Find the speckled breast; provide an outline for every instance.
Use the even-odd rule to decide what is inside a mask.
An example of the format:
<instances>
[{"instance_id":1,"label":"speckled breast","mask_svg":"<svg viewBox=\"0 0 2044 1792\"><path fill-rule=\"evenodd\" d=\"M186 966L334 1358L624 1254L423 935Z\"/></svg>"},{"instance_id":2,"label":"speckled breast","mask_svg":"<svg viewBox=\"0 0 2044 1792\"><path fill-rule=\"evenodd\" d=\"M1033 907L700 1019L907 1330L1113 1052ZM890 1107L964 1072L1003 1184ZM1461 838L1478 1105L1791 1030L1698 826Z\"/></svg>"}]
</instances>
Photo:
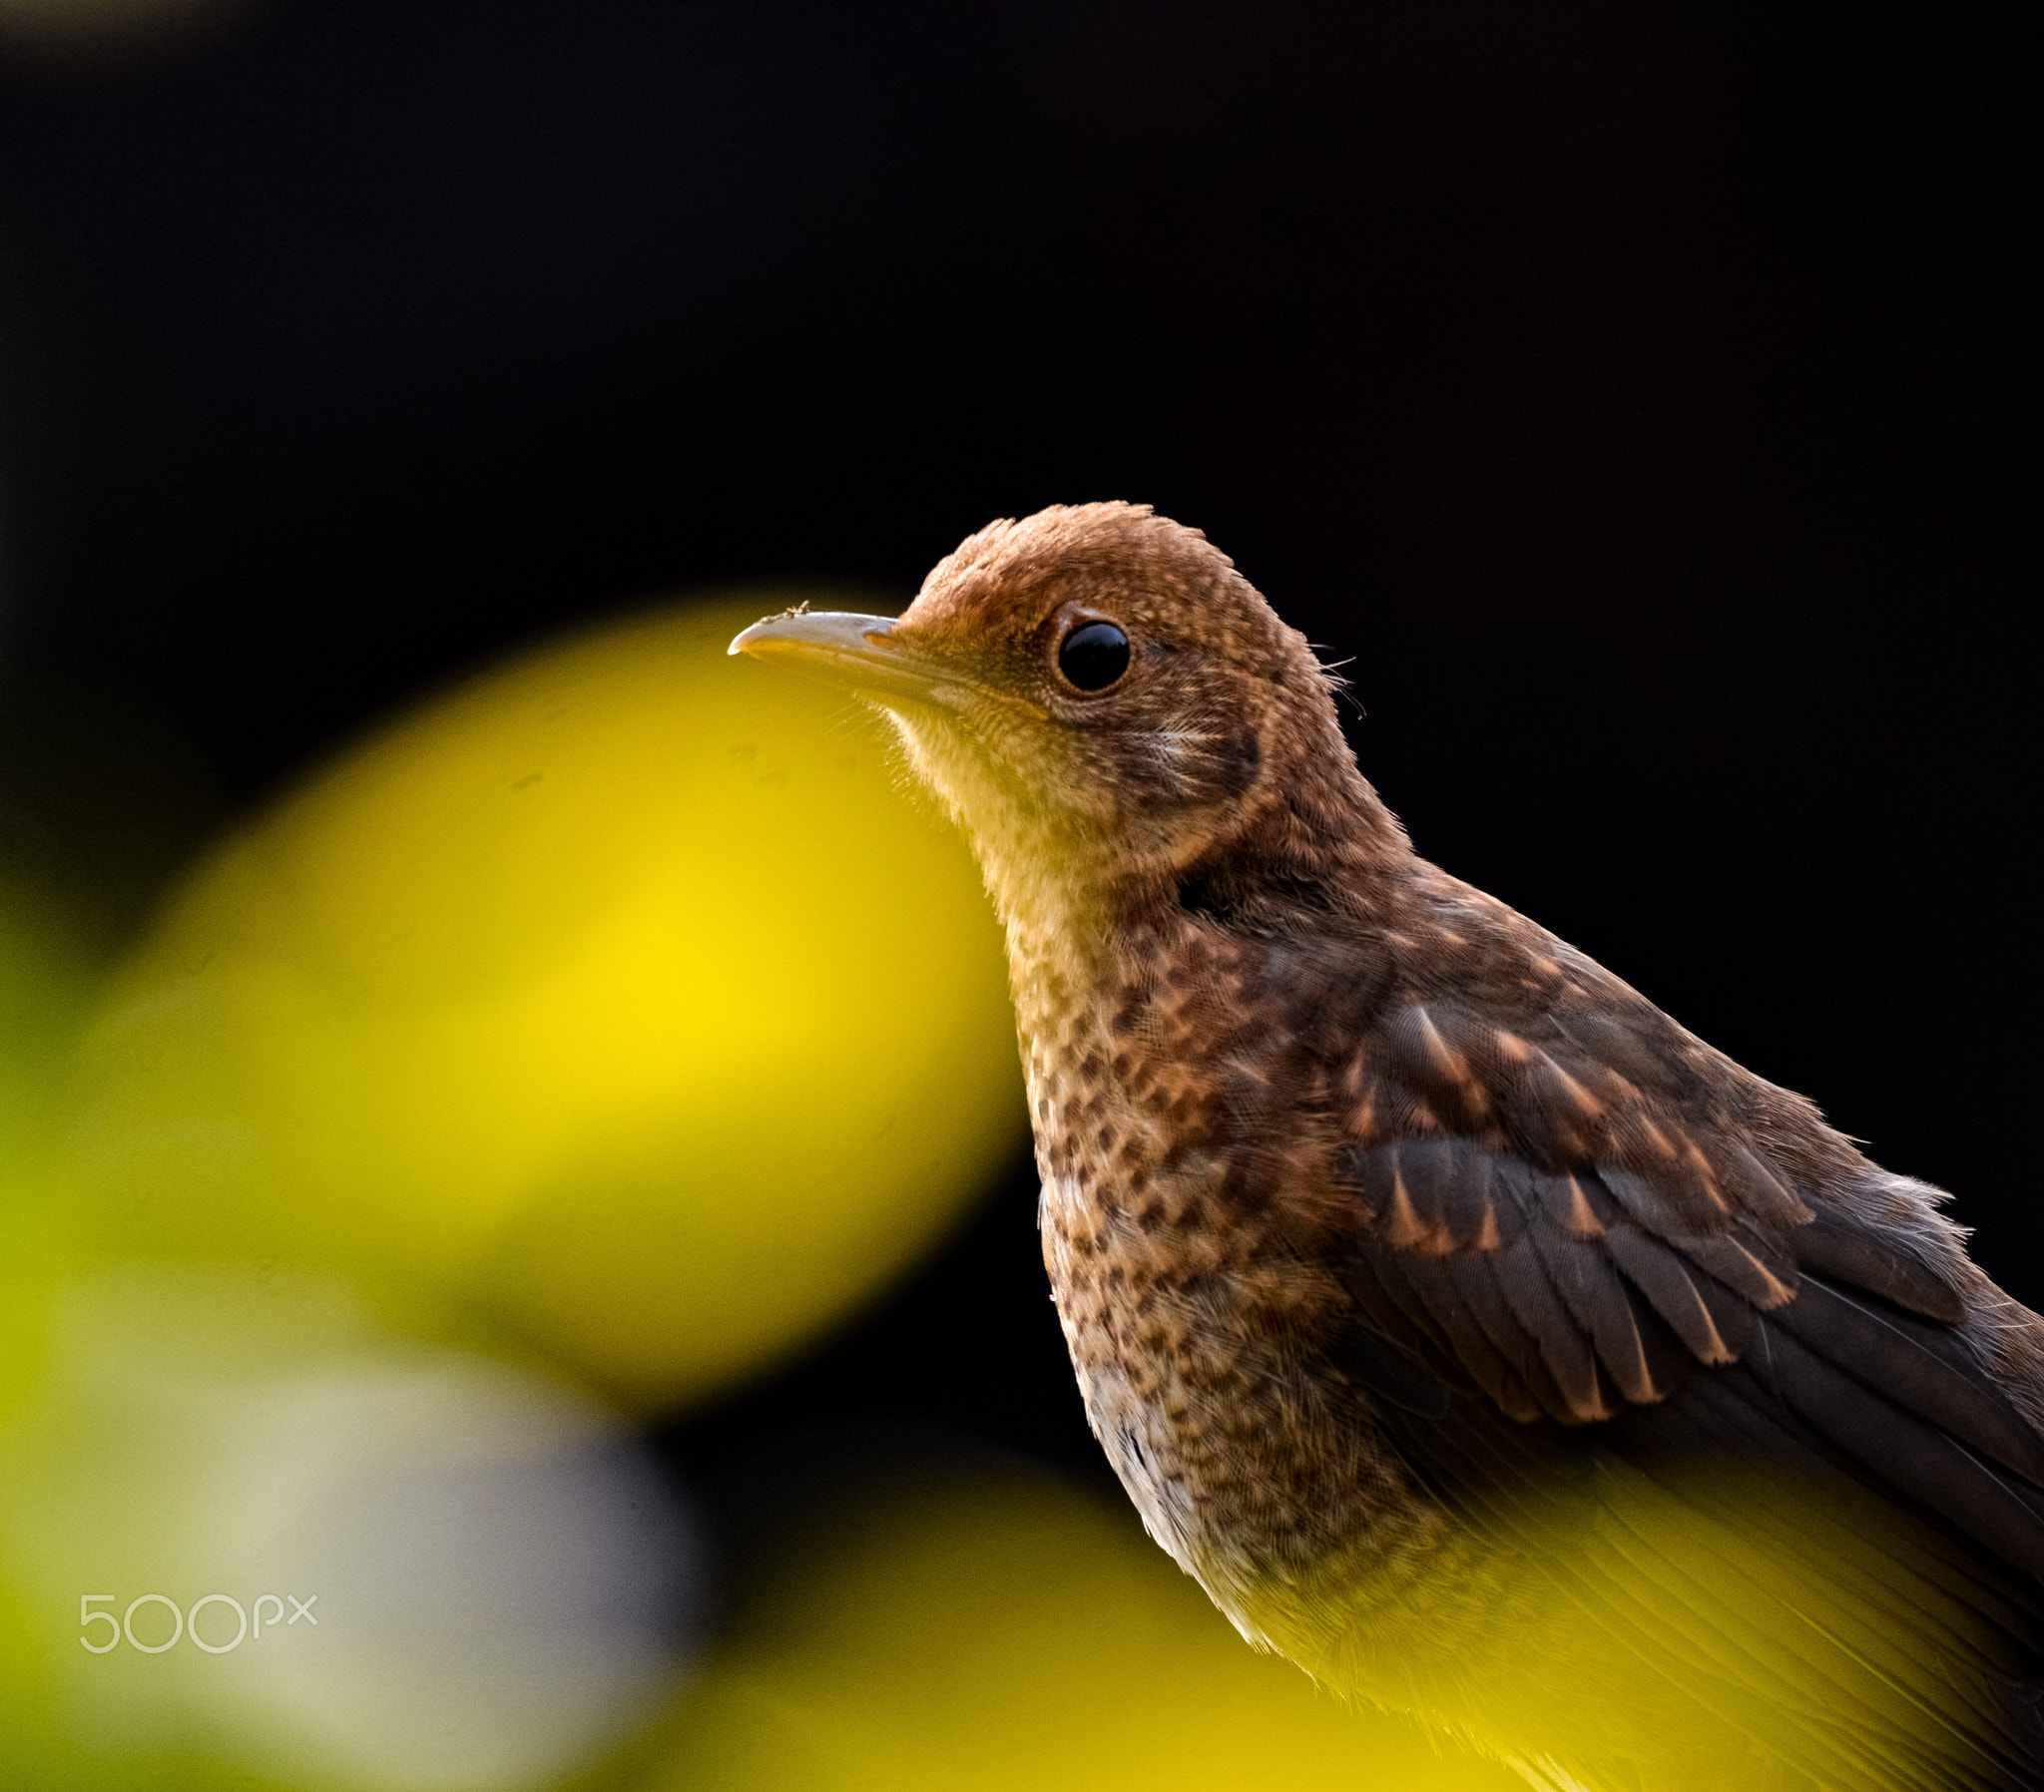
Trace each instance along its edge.
<instances>
[{"instance_id":1,"label":"speckled breast","mask_svg":"<svg viewBox=\"0 0 2044 1792\"><path fill-rule=\"evenodd\" d=\"M1040 1222L1045 1260L1083 1397L1097 1436L1153 1535L1252 1635L1262 1590L1344 1561L1413 1503L1401 1468L1377 1443L1363 1399L1330 1360L1330 1347L1352 1312L1339 1272L1338 1239L1353 1217L1324 1172L1333 1137L1314 1120L1313 1068L1299 1060L1294 1030L1269 1012L1268 973L1253 948L1189 928L1175 937L1146 933L1126 940L1107 971L1075 991L1054 971L1016 980L1040 999L1019 1006L1042 1188Z\"/></svg>"}]
</instances>

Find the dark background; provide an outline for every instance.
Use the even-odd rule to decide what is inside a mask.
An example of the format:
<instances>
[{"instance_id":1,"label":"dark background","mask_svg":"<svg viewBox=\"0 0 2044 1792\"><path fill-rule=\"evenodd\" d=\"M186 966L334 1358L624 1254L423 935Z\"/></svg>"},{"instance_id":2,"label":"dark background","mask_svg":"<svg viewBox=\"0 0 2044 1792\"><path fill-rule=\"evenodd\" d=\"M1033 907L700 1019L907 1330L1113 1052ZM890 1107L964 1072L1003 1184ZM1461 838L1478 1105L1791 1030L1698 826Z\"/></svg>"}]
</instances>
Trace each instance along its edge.
<instances>
[{"instance_id":1,"label":"dark background","mask_svg":"<svg viewBox=\"0 0 2044 1792\"><path fill-rule=\"evenodd\" d=\"M1203 527L1353 678L1361 762L1430 856L1528 910L1766 1076L1808 1092L1888 1164L1951 1186L1990 1271L2044 1301L2033 1131L2039 1062L2032 606L2036 511L2034 47L2016 9L1650 5L853 7L612 0L276 0L153 56L0 62L0 401L13 828L55 859L122 866L99 929L114 937L217 813L242 808L399 700L520 641L663 590L737 578L852 579L899 593L971 528L1054 501L1127 496ZM863 1421L1092 1464L1032 1236L1034 1184L1023 1163L940 1260L823 1354L677 1436L683 1454L716 1465L792 1428Z\"/></svg>"}]
</instances>

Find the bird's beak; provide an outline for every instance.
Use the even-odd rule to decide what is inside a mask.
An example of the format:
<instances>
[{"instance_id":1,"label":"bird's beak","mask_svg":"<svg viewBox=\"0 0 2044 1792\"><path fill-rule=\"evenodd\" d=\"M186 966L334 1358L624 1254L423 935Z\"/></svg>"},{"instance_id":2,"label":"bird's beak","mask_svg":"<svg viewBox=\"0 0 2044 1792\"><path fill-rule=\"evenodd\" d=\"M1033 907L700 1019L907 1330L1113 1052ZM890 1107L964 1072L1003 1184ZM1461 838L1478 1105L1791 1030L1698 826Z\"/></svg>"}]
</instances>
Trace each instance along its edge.
<instances>
[{"instance_id":1,"label":"bird's beak","mask_svg":"<svg viewBox=\"0 0 2044 1792\"><path fill-rule=\"evenodd\" d=\"M890 637L895 629L895 619L851 613L791 612L762 620L735 637L728 650L730 655L746 654L762 660L782 661L790 667L875 695L929 699L941 670Z\"/></svg>"}]
</instances>

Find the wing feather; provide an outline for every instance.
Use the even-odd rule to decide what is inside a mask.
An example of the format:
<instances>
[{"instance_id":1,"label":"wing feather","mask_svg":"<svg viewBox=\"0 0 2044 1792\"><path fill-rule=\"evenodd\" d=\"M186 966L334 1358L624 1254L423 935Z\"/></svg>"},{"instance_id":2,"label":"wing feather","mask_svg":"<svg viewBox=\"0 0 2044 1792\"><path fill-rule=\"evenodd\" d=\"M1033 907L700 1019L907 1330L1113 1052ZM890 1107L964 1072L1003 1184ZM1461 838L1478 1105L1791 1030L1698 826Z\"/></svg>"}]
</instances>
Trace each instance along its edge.
<instances>
[{"instance_id":1,"label":"wing feather","mask_svg":"<svg viewBox=\"0 0 2044 1792\"><path fill-rule=\"evenodd\" d=\"M1821 1211L1786 1236L1798 1265L1836 1281L1880 1296L1912 1312L1948 1326L1961 1325L1966 1315L1963 1299L1956 1289L1914 1256L1835 1215Z\"/></svg>"},{"instance_id":2,"label":"wing feather","mask_svg":"<svg viewBox=\"0 0 2044 1792\"><path fill-rule=\"evenodd\" d=\"M1853 1194L1777 1162L1762 1132L1742 1131L1723 1112L1680 1110L1681 1080L1609 1025L1501 1035L1440 999L1398 1023L1393 1048L1339 1084L1374 1092L1338 1161L1337 1182L1360 1198L1346 1266L1362 1333L1354 1356L1391 1442L1423 1481L1493 1534L1511 1540L1618 1655L1676 1685L1818 1783L1873 1789L2044 1786L2044 1439L1975 1353L1963 1288L1935 1267L1932 1230L1881 1232Z\"/></svg>"}]
</instances>

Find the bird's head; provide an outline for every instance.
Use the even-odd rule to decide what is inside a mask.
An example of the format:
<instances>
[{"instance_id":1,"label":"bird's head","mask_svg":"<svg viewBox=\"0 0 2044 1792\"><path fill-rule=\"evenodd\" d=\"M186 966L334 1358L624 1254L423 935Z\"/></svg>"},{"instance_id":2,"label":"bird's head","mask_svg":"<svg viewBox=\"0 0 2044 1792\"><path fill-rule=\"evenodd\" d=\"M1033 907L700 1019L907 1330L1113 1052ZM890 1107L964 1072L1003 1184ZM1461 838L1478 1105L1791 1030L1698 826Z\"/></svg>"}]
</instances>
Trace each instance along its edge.
<instances>
[{"instance_id":1,"label":"bird's head","mask_svg":"<svg viewBox=\"0 0 2044 1792\"><path fill-rule=\"evenodd\" d=\"M739 635L731 651L787 663L846 683L892 718L914 768L971 836L997 896L1016 898L1047 880L1071 889L1175 879L1252 841L1268 852L1272 834L1346 833L1358 803L1381 815L1349 756L1333 710L1331 678L1307 646L1202 534L1153 514L1147 506L1107 503L1053 509L983 528L937 565L900 619L826 613L771 617Z\"/></svg>"}]
</instances>

